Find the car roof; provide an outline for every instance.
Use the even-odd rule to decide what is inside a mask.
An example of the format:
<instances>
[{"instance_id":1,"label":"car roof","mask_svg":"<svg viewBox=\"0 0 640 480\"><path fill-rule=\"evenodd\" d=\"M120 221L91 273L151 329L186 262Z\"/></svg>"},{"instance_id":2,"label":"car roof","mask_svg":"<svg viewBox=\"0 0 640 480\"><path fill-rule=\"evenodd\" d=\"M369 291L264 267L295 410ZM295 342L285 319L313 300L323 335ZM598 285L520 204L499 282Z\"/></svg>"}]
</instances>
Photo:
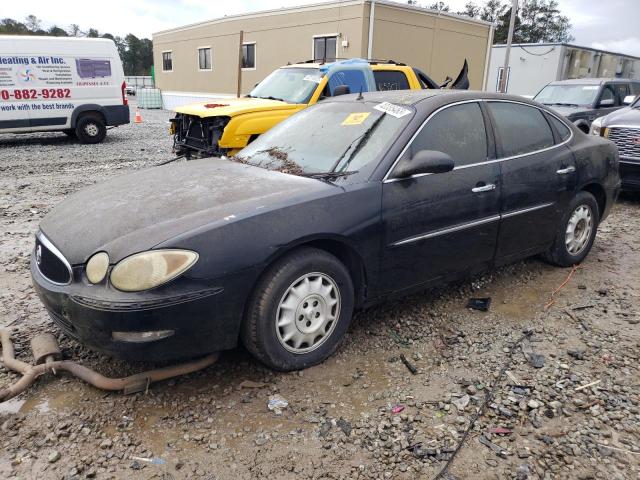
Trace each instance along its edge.
<instances>
[{"instance_id":1,"label":"car roof","mask_svg":"<svg viewBox=\"0 0 640 480\"><path fill-rule=\"evenodd\" d=\"M422 89L424 90L400 90L371 92L362 94L364 101L373 102L387 102L404 105L416 105L424 101L430 104L432 99L439 104L444 104L479 99L492 100L510 100L522 103L530 104L539 107L540 105L526 98L520 96L470 90ZM329 102L357 102L359 94L348 94L323 100L323 103Z\"/></svg>"},{"instance_id":2,"label":"car roof","mask_svg":"<svg viewBox=\"0 0 640 480\"><path fill-rule=\"evenodd\" d=\"M584 85L600 85L604 83L626 83L630 82L637 83L637 80L621 78L579 78L577 79L571 79L555 81L548 84L551 85L562 85L566 84L571 85L571 84Z\"/></svg>"}]
</instances>

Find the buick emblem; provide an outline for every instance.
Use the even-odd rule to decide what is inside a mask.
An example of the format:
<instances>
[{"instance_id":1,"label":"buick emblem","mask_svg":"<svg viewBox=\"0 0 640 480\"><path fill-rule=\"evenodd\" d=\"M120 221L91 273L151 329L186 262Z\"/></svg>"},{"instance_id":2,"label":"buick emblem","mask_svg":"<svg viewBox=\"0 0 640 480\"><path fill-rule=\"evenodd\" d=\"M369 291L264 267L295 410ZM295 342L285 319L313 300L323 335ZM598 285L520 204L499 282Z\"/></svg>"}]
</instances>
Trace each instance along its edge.
<instances>
[{"instance_id":1,"label":"buick emblem","mask_svg":"<svg viewBox=\"0 0 640 480\"><path fill-rule=\"evenodd\" d=\"M42 256L42 250L41 245L37 245L36 250L36 261L37 265L39 265L41 264Z\"/></svg>"}]
</instances>

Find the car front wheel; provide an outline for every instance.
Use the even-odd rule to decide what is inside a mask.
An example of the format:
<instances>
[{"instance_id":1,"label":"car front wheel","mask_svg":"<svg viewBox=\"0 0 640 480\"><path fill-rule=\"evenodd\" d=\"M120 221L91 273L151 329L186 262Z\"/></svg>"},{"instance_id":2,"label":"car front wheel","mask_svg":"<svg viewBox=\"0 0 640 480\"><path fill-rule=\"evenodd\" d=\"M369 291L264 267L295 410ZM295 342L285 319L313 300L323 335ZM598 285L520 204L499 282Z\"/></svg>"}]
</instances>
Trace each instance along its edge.
<instances>
[{"instance_id":1,"label":"car front wheel","mask_svg":"<svg viewBox=\"0 0 640 480\"><path fill-rule=\"evenodd\" d=\"M566 267L581 263L590 251L596 236L599 219L599 211L597 203L593 195L583 190L574 197L560 223L553 246L544 257L550 262L559 266Z\"/></svg>"},{"instance_id":2,"label":"car front wheel","mask_svg":"<svg viewBox=\"0 0 640 480\"><path fill-rule=\"evenodd\" d=\"M242 331L242 342L255 357L270 367L282 371L303 369L321 362L333 353L347 330L353 311L354 297L352 280L346 267L334 256L322 250L306 247L297 250L279 260L269 268L258 283L249 303Z\"/></svg>"}]
</instances>

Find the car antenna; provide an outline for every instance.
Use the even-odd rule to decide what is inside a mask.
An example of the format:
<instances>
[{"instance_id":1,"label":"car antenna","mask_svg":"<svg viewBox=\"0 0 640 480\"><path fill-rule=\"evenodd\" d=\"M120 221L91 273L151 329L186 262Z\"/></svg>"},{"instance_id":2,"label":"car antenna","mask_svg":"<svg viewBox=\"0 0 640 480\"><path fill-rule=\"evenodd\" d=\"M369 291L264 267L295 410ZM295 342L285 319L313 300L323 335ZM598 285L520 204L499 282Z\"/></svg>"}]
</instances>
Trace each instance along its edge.
<instances>
[{"instance_id":1,"label":"car antenna","mask_svg":"<svg viewBox=\"0 0 640 480\"><path fill-rule=\"evenodd\" d=\"M363 100L363 98L364 98L362 94L363 90L363 88L361 84L359 94L357 98L355 99L358 100Z\"/></svg>"}]
</instances>

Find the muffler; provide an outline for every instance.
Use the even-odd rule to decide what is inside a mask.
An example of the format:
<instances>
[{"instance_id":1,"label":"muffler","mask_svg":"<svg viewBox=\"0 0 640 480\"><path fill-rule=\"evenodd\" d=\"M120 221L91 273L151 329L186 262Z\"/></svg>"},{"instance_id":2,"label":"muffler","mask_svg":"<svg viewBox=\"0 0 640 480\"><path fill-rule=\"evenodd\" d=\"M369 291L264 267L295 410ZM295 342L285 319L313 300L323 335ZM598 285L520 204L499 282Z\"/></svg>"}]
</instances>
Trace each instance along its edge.
<instances>
[{"instance_id":1,"label":"muffler","mask_svg":"<svg viewBox=\"0 0 640 480\"><path fill-rule=\"evenodd\" d=\"M152 383L201 370L215 363L219 357L218 352L209 355L194 361L173 366L144 372L121 378L109 378L75 362L62 360L62 356L55 337L50 334L39 334L30 341L35 362L34 366L16 359L9 331L5 329L0 329L0 343L2 347L2 357L5 367L22 374L22 378L13 384L0 390L0 403L20 394L33 384L38 377L49 372L55 375L58 371L66 371L99 389L114 391L122 390L126 394L145 391Z\"/></svg>"}]
</instances>

